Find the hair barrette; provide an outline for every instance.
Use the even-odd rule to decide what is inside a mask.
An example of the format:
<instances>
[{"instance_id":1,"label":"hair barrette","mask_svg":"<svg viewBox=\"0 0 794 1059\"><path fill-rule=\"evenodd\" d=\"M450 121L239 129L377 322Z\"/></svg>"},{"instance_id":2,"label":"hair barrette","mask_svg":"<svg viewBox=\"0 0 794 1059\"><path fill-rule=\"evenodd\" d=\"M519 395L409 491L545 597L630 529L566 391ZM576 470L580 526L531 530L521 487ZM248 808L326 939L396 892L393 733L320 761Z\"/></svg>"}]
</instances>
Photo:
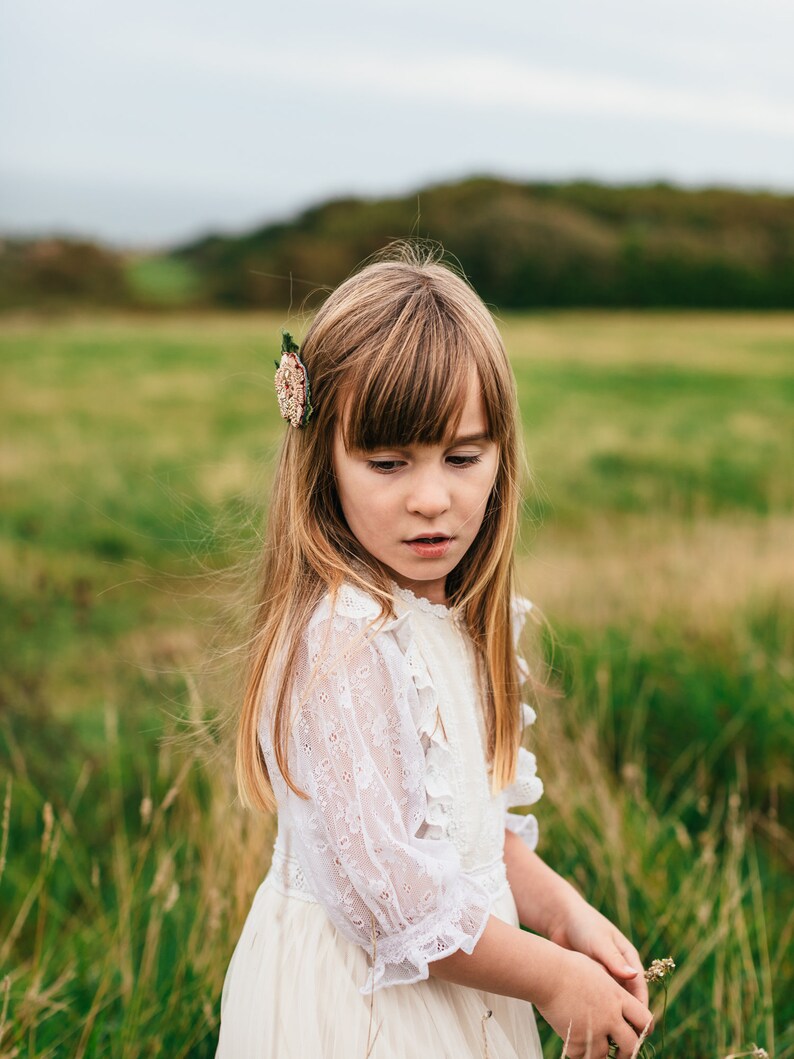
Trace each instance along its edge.
<instances>
[{"instance_id":1,"label":"hair barrette","mask_svg":"<svg viewBox=\"0 0 794 1059\"><path fill-rule=\"evenodd\" d=\"M282 335L281 362L276 361L275 387L281 416L295 428L305 426L312 414L311 395L308 372L299 355L299 347L293 340L289 332L283 330Z\"/></svg>"}]
</instances>

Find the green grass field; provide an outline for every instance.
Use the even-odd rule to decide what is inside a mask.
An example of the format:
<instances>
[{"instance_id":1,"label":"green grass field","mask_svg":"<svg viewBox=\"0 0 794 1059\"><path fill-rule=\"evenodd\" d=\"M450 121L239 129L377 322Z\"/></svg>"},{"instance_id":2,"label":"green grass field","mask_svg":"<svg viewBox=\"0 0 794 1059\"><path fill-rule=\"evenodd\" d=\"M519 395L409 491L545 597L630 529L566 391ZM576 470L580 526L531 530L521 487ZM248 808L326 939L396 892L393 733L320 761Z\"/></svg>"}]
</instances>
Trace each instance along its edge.
<instances>
[{"instance_id":1,"label":"green grass field","mask_svg":"<svg viewBox=\"0 0 794 1059\"><path fill-rule=\"evenodd\" d=\"M245 619L243 570L254 556L277 443L283 431L271 385L282 325L301 335L302 321L261 313L251 316L6 318L0 326L3 371L0 541L2 666L0 697L0 1056L212 1056L223 975L248 904L269 863L273 822L249 817L236 807L223 719L235 706L241 660L234 647ZM794 916L792 912L794 747L792 696L794 629L794 316L573 314L510 316L501 322L518 381L533 483L527 498L519 556L520 584L549 620L536 636L561 695L543 700L534 740L547 793L538 808L542 855L633 937L645 959L672 955L678 966L670 990L665 1056L720 1057L759 1045L781 1058L794 1056ZM560 1056L561 1046L542 1025L547 1056Z\"/></svg>"}]
</instances>

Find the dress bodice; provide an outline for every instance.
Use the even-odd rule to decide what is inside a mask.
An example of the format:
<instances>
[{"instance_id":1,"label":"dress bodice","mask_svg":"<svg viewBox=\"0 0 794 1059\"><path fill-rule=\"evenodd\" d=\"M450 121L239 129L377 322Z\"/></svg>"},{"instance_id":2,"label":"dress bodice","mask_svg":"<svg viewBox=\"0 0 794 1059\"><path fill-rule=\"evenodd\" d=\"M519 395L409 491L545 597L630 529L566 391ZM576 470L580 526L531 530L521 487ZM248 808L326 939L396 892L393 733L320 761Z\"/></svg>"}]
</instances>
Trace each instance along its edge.
<instances>
[{"instance_id":1,"label":"dress bodice","mask_svg":"<svg viewBox=\"0 0 794 1059\"><path fill-rule=\"evenodd\" d=\"M428 761L433 796L441 808L441 826L436 836L448 839L456 847L463 870L476 871L501 860L504 842L504 801L501 793L491 794L491 775L486 756L486 733L479 674L473 645L455 611L413 596L409 591L396 589L398 614L409 614L417 650L432 684L437 704L437 719L441 736Z\"/></svg>"}]
</instances>

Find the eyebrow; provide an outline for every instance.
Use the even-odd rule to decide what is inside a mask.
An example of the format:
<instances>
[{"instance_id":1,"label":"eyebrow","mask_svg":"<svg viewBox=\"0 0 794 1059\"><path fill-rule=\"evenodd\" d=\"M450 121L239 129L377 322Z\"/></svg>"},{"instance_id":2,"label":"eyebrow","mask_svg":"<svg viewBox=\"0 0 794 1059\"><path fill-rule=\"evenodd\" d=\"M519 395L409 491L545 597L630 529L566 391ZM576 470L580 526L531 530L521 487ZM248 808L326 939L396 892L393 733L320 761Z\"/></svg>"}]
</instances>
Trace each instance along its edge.
<instances>
[{"instance_id":1,"label":"eyebrow","mask_svg":"<svg viewBox=\"0 0 794 1059\"><path fill-rule=\"evenodd\" d=\"M449 447L455 447L459 445L471 444L483 441L487 441L491 440L489 432L478 433L460 436L454 439Z\"/></svg>"}]
</instances>

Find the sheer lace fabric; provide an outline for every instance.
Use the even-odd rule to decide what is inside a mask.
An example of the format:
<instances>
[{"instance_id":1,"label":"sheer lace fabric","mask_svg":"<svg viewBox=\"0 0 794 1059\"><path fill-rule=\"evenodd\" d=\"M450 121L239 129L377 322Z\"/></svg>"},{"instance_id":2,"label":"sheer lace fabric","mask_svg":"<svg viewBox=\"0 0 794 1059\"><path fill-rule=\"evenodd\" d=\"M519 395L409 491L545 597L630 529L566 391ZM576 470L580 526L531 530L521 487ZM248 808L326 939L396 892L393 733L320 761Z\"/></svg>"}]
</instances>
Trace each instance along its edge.
<instances>
[{"instance_id":1,"label":"sheer lace fabric","mask_svg":"<svg viewBox=\"0 0 794 1059\"><path fill-rule=\"evenodd\" d=\"M303 635L293 691L295 711L288 757L295 783L310 796L302 800L286 787L275 765L269 733L269 703L265 702L259 736L279 804L279 833L269 878L282 892L320 903L339 932L370 954L370 972L360 992L426 979L429 962L461 949L471 953L485 926L493 903L507 886L502 857L505 825L514 829L533 847L538 835L534 819L506 811L535 802L543 792L532 754L522 748L516 780L509 789L493 797L484 751L484 728L473 648L455 612L395 588L398 618L367 628L380 614L376 603L359 590L345 585L333 607L327 597L320 603ZM529 604L517 602L514 627L517 640ZM526 706L525 724L534 718Z\"/></svg>"}]
</instances>

